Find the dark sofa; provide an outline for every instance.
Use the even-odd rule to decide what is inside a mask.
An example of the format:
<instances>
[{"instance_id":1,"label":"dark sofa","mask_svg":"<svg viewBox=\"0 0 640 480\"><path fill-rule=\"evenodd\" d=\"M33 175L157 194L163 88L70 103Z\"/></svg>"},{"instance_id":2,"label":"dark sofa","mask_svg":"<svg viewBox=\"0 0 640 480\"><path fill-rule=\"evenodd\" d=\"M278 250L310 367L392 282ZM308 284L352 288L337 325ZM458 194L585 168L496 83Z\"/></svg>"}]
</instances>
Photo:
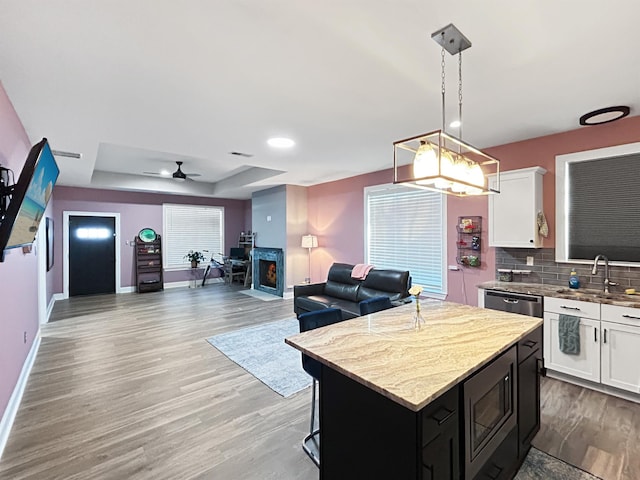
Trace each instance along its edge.
<instances>
[{"instance_id":1,"label":"dark sofa","mask_svg":"<svg viewBox=\"0 0 640 480\"><path fill-rule=\"evenodd\" d=\"M408 271L372 269L363 281L350 277L354 265L339 263L335 263L329 268L328 278L325 283L320 283L294 286L294 310L297 315L307 312L327 308L338 308L342 310L343 319L355 318L360 315L358 303L363 300L379 296L388 296L392 302L398 302L408 297L410 278Z\"/></svg>"}]
</instances>

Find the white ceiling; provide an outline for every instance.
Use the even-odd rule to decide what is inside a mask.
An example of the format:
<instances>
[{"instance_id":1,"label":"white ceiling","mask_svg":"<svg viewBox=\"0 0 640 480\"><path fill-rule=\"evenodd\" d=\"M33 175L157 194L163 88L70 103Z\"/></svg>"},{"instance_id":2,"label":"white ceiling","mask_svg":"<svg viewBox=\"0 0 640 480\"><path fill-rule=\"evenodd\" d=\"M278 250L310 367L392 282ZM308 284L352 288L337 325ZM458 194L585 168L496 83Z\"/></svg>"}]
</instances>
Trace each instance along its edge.
<instances>
[{"instance_id":1,"label":"white ceiling","mask_svg":"<svg viewBox=\"0 0 640 480\"><path fill-rule=\"evenodd\" d=\"M393 141L440 128L440 48L429 36L438 29L452 22L474 43L463 55L464 117L463 139L481 148L577 128L579 116L589 111L612 105L630 105L633 115L640 113L640 3L636 0L456 0L323 0L184 0L0 0L0 78L33 143L46 135L54 149L83 153L80 160L58 157L62 184L204 195L225 198L250 198L251 192L280 184L311 185L391 167ZM453 119L457 110L457 58L447 55L447 118ZM175 171L175 160L184 161L183 171L202 175L182 184L143 172ZM275 151L265 143L270 136L288 136L297 142L290 151ZM251 158L229 155L232 151L253 154Z\"/></svg>"}]
</instances>

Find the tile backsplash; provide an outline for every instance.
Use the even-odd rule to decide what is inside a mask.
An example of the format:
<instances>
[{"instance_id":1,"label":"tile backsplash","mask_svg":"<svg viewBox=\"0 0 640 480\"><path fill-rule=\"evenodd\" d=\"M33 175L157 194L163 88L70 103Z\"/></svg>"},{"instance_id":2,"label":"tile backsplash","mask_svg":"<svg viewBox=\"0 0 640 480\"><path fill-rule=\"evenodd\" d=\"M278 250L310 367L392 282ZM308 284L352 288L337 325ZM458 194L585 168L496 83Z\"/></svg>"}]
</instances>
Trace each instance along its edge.
<instances>
[{"instance_id":1,"label":"tile backsplash","mask_svg":"<svg viewBox=\"0 0 640 480\"><path fill-rule=\"evenodd\" d=\"M591 274L593 263L589 264L559 263L555 262L555 252L554 248L532 249L508 248L496 248L496 269L531 270L531 274L513 274L513 282L538 283L552 285L564 286L568 287L569 276L572 269L576 271L580 279L580 288L597 289L603 289L604 267L603 262L599 263L598 271L596 275ZM620 285L610 287L611 292L623 292L627 288L635 288L640 292L640 267L609 266L609 280ZM527 255L534 257L534 265L530 266L526 264ZM495 279L498 279L497 270Z\"/></svg>"}]
</instances>

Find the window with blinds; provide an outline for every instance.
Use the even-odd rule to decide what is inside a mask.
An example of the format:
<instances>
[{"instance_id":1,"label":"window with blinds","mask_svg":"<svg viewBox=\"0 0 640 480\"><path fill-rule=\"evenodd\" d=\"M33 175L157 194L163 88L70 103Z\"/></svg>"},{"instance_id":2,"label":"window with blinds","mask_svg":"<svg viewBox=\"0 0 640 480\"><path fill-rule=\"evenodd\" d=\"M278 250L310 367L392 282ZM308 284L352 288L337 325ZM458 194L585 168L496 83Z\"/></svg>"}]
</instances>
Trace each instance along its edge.
<instances>
[{"instance_id":1,"label":"window with blinds","mask_svg":"<svg viewBox=\"0 0 640 480\"><path fill-rule=\"evenodd\" d=\"M412 283L422 285L427 293L446 294L445 246L446 218L443 194L428 190L419 189L398 185L388 185L365 188L365 261L377 268L408 270L412 278Z\"/></svg>"},{"instance_id":2,"label":"window with blinds","mask_svg":"<svg viewBox=\"0 0 640 480\"><path fill-rule=\"evenodd\" d=\"M205 258L224 251L224 207L167 204L163 204L163 260L165 268L187 267L190 262L183 257L191 250L204 252Z\"/></svg>"},{"instance_id":3,"label":"window with blinds","mask_svg":"<svg viewBox=\"0 0 640 480\"><path fill-rule=\"evenodd\" d=\"M631 154L586 161L572 162L567 165L567 227L569 259L593 260L598 254L604 254L610 261L627 262L640 262L640 177L639 172L640 154Z\"/></svg>"}]
</instances>

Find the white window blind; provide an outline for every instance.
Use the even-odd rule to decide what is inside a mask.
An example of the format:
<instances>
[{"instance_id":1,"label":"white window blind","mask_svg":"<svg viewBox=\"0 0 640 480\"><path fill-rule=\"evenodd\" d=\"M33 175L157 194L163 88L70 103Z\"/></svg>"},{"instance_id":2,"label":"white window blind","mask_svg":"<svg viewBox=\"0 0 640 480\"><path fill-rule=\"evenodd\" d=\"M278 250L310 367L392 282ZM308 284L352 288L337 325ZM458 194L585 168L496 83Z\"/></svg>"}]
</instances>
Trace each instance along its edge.
<instances>
[{"instance_id":1,"label":"white window blind","mask_svg":"<svg viewBox=\"0 0 640 480\"><path fill-rule=\"evenodd\" d=\"M162 239L163 247L163 262L165 268L186 267L190 263L183 257L191 250L204 252L205 258L209 258L213 254L224 252L224 207L169 204L163 204L163 212L164 234Z\"/></svg>"},{"instance_id":2,"label":"white window blind","mask_svg":"<svg viewBox=\"0 0 640 480\"><path fill-rule=\"evenodd\" d=\"M444 209L445 204L443 194L428 190L419 189L398 185L379 187L370 187L365 190L365 213L366 231L365 236L366 262L380 268L408 270L412 278L412 283L422 285L425 291L438 294L446 294L445 273L445 246L446 217Z\"/></svg>"}]
</instances>

